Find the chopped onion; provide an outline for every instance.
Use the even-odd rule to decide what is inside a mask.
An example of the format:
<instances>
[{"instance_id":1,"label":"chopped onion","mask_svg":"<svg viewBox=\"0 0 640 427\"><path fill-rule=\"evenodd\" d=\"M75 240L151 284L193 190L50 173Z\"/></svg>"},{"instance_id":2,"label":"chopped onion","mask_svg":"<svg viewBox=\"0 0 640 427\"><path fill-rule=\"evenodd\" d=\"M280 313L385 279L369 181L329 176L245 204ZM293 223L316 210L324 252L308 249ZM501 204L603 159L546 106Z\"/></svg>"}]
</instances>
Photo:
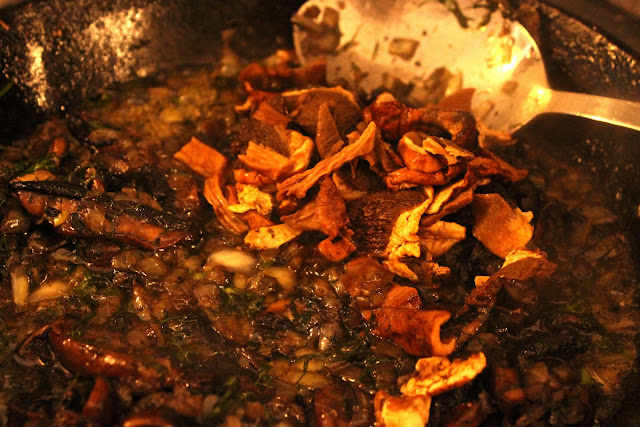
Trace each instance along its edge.
<instances>
[{"instance_id":1,"label":"chopped onion","mask_svg":"<svg viewBox=\"0 0 640 427\"><path fill-rule=\"evenodd\" d=\"M323 375L313 372L307 372L303 373L302 377L298 377L297 381L292 383L297 384L303 387L316 388L320 388L325 387L331 383L329 379ZM296 378L296 374L289 376L293 379Z\"/></svg>"},{"instance_id":2,"label":"chopped onion","mask_svg":"<svg viewBox=\"0 0 640 427\"><path fill-rule=\"evenodd\" d=\"M216 298L220 292L219 288L213 284L201 284L203 285L196 286L193 290L194 296L198 299L202 298L211 297Z\"/></svg>"},{"instance_id":3,"label":"chopped onion","mask_svg":"<svg viewBox=\"0 0 640 427\"><path fill-rule=\"evenodd\" d=\"M13 299L15 304L18 311L24 311L27 305L29 289L29 281L28 277L25 273L25 268L21 266L13 269L13 270L10 274L12 287Z\"/></svg>"},{"instance_id":4,"label":"chopped onion","mask_svg":"<svg viewBox=\"0 0 640 427\"><path fill-rule=\"evenodd\" d=\"M242 273L249 273L256 267L256 261L254 257L243 251L234 249L222 249L211 254L207 261L207 265L217 265L228 271Z\"/></svg>"},{"instance_id":5,"label":"chopped onion","mask_svg":"<svg viewBox=\"0 0 640 427\"><path fill-rule=\"evenodd\" d=\"M275 361L270 371L270 375L275 376L285 382L311 388L322 388L330 383L328 378L318 372L323 369L324 363L320 360L312 359L306 362L301 361L291 364L287 360Z\"/></svg>"},{"instance_id":6,"label":"chopped onion","mask_svg":"<svg viewBox=\"0 0 640 427\"><path fill-rule=\"evenodd\" d=\"M57 279L45 282L28 296L28 303L31 304L43 301L57 299L67 295L71 287L70 283Z\"/></svg>"},{"instance_id":7,"label":"chopped onion","mask_svg":"<svg viewBox=\"0 0 640 427\"><path fill-rule=\"evenodd\" d=\"M5 234L18 234L23 233L29 230L31 224L31 220L28 216L23 210L15 209L10 209L0 223L0 231Z\"/></svg>"},{"instance_id":8,"label":"chopped onion","mask_svg":"<svg viewBox=\"0 0 640 427\"><path fill-rule=\"evenodd\" d=\"M125 250L115 255L112 260L112 268L116 270L126 271L127 270L131 270L132 266L144 258L144 254L142 251L135 249L128 249L130 250Z\"/></svg>"},{"instance_id":9,"label":"chopped onion","mask_svg":"<svg viewBox=\"0 0 640 427\"><path fill-rule=\"evenodd\" d=\"M218 395L213 394L209 394L204 397L202 404L202 414L201 416L204 421L208 415L212 412L215 406L218 402L220 398L219 397Z\"/></svg>"},{"instance_id":10,"label":"chopped onion","mask_svg":"<svg viewBox=\"0 0 640 427\"><path fill-rule=\"evenodd\" d=\"M246 276L242 274L236 274L233 279L233 286L241 290L245 290L247 288L248 280Z\"/></svg>"},{"instance_id":11,"label":"chopped onion","mask_svg":"<svg viewBox=\"0 0 640 427\"><path fill-rule=\"evenodd\" d=\"M97 233L103 231L112 232L113 225L108 222L105 216L104 212L96 208L89 211L86 217L85 223L88 228L93 231Z\"/></svg>"},{"instance_id":12,"label":"chopped onion","mask_svg":"<svg viewBox=\"0 0 640 427\"><path fill-rule=\"evenodd\" d=\"M270 277L275 278L279 285L287 292L292 292L297 282L297 278L296 273L287 267L283 266L270 266L264 270L264 274Z\"/></svg>"},{"instance_id":13,"label":"chopped onion","mask_svg":"<svg viewBox=\"0 0 640 427\"><path fill-rule=\"evenodd\" d=\"M160 258L155 256L150 256L152 257L145 258L137 262L136 265L143 274L150 277L162 277L166 276L168 272L168 268L165 262Z\"/></svg>"},{"instance_id":14,"label":"chopped onion","mask_svg":"<svg viewBox=\"0 0 640 427\"><path fill-rule=\"evenodd\" d=\"M190 271L194 271L202 266L202 259L198 256L194 255L185 259L182 263L183 267Z\"/></svg>"}]
</instances>

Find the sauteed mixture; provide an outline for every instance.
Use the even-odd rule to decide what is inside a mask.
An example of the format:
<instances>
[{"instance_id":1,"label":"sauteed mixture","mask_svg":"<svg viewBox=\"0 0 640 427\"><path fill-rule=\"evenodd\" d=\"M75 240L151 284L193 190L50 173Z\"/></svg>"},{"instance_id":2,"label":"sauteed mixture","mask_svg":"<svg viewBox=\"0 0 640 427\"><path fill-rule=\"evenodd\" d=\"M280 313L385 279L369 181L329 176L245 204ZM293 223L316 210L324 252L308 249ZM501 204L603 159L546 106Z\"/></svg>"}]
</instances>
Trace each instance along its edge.
<instances>
[{"instance_id":1,"label":"sauteed mixture","mask_svg":"<svg viewBox=\"0 0 640 427\"><path fill-rule=\"evenodd\" d=\"M111 92L84 109L44 123L30 137L3 148L0 157L0 210L2 281L0 288L0 419L11 426L27 423L157 425L213 424L236 425L490 425L591 424L609 418L621 400L623 379L631 372L637 354L633 341L638 326L628 242L592 176L573 160L555 157L551 148L487 130L469 113L440 106L409 108L386 93L369 100L338 87L325 88L322 62L299 67L290 53L280 51L260 64L251 64L242 71L237 58L230 54L221 68L186 70Z\"/></svg>"}]
</instances>

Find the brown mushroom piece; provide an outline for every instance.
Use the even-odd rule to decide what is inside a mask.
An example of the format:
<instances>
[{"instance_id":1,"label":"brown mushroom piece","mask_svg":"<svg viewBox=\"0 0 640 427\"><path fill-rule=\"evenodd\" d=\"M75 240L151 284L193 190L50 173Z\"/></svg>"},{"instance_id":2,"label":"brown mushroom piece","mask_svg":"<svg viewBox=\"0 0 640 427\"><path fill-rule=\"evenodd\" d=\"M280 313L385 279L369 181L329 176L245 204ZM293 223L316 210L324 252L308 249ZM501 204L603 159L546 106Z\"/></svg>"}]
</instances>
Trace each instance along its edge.
<instances>
[{"instance_id":1,"label":"brown mushroom piece","mask_svg":"<svg viewBox=\"0 0 640 427\"><path fill-rule=\"evenodd\" d=\"M111 388L108 381L103 376L97 376L93 388L82 410L82 415L93 423L105 425L111 423L113 417L115 402L112 396Z\"/></svg>"},{"instance_id":2,"label":"brown mushroom piece","mask_svg":"<svg viewBox=\"0 0 640 427\"><path fill-rule=\"evenodd\" d=\"M421 227L418 233L421 248L426 252L428 259L435 259L445 254L457 243L466 238L466 228L456 223L442 221L438 221L432 225L427 227Z\"/></svg>"},{"instance_id":3,"label":"brown mushroom piece","mask_svg":"<svg viewBox=\"0 0 640 427\"><path fill-rule=\"evenodd\" d=\"M50 223L58 233L69 236L102 237L151 249L161 249L192 240L194 236L190 223L165 212L150 208L139 202L118 199L115 194L107 194L91 199L83 187L59 181L21 181L11 183L10 187L27 212Z\"/></svg>"},{"instance_id":4,"label":"brown mushroom piece","mask_svg":"<svg viewBox=\"0 0 640 427\"><path fill-rule=\"evenodd\" d=\"M353 94L341 87L335 87L331 88L316 88L291 91L282 93L286 107L289 112L289 117L299 125L307 134L316 135L318 126L318 116L321 105L327 103L333 107L333 112L336 127L339 133L344 136L354 128L357 123L361 121L362 115L360 108Z\"/></svg>"},{"instance_id":5,"label":"brown mushroom piece","mask_svg":"<svg viewBox=\"0 0 640 427\"><path fill-rule=\"evenodd\" d=\"M245 238L245 242L252 247L261 249L276 248L289 241L306 231L316 230L325 234L329 237L318 244L318 250L327 259L337 261L344 259L354 251L355 247L351 241L352 232L346 228L349 220L346 211L346 205L339 193L331 177L325 177L321 185L316 199L308 203L293 214L281 216L282 224L263 227L250 231Z\"/></svg>"},{"instance_id":6,"label":"brown mushroom piece","mask_svg":"<svg viewBox=\"0 0 640 427\"><path fill-rule=\"evenodd\" d=\"M258 227L259 228L249 230L244 239L244 243L250 247L256 249L264 250L267 249L275 249L292 240L299 236L303 232L300 230L296 230L285 223L268 226Z\"/></svg>"},{"instance_id":7,"label":"brown mushroom piece","mask_svg":"<svg viewBox=\"0 0 640 427\"><path fill-rule=\"evenodd\" d=\"M432 357L419 359L416 364L414 374L401 388L402 393L409 396L424 395L435 396L466 384L483 371L487 364L485 355L482 353L475 353L464 359L455 359L452 361L445 357Z\"/></svg>"},{"instance_id":8,"label":"brown mushroom piece","mask_svg":"<svg viewBox=\"0 0 640 427\"><path fill-rule=\"evenodd\" d=\"M278 185L277 199L282 200L290 196L300 199L304 198L308 190L322 178L339 169L342 165L368 153L373 150L376 133L376 125L371 122L355 142L346 146L333 156L323 159L310 169L292 176Z\"/></svg>"},{"instance_id":9,"label":"brown mushroom piece","mask_svg":"<svg viewBox=\"0 0 640 427\"><path fill-rule=\"evenodd\" d=\"M409 256L417 258L421 256L420 245L420 241L418 235L420 219L424 213L431 204L433 200L433 189L427 186L424 190L426 196L424 201L418 205L400 214L394 223L385 252L385 257L389 259L398 259Z\"/></svg>"},{"instance_id":10,"label":"brown mushroom piece","mask_svg":"<svg viewBox=\"0 0 640 427\"><path fill-rule=\"evenodd\" d=\"M319 58L308 63L302 66L296 66L296 58L293 52L285 50L280 50L276 52L276 61L275 65L269 66L265 66L258 63L252 63L245 67L239 75L238 79L241 84L248 83L252 86L260 90L276 91L286 89L292 86L301 85L325 84L326 66L326 60L323 58Z\"/></svg>"},{"instance_id":11,"label":"brown mushroom piece","mask_svg":"<svg viewBox=\"0 0 640 427\"><path fill-rule=\"evenodd\" d=\"M279 181L291 175L293 170L293 165L288 158L273 149L261 144L256 143L251 139L244 154L238 155L238 159L247 166L252 169L274 181Z\"/></svg>"},{"instance_id":12,"label":"brown mushroom piece","mask_svg":"<svg viewBox=\"0 0 640 427\"><path fill-rule=\"evenodd\" d=\"M388 189L395 191L417 186L438 186L445 185L464 172L466 166L459 164L455 164L437 172L427 173L407 168L402 168L392 171L384 177L384 181Z\"/></svg>"},{"instance_id":13,"label":"brown mushroom piece","mask_svg":"<svg viewBox=\"0 0 640 427\"><path fill-rule=\"evenodd\" d=\"M528 170L518 169L486 149L478 149L480 156L478 156L469 162L469 167L471 168L476 172L478 176L497 176L511 182L515 182L525 178L528 174Z\"/></svg>"},{"instance_id":14,"label":"brown mushroom piece","mask_svg":"<svg viewBox=\"0 0 640 427\"><path fill-rule=\"evenodd\" d=\"M487 279L480 278L479 285L467 295L464 306L456 313L456 320L464 317L474 309L477 316L465 324L458 339L458 345L463 344L480 329L487 319L491 309L495 305L497 294L509 280L525 281L533 277L545 278L550 276L555 271L556 265L548 260L545 253L539 250L534 251L520 250L512 253L507 259L502 268Z\"/></svg>"},{"instance_id":15,"label":"brown mushroom piece","mask_svg":"<svg viewBox=\"0 0 640 427\"><path fill-rule=\"evenodd\" d=\"M474 190L480 183L471 171L467 171L463 179L452 183L436 192L433 203L428 208L420 223L421 227L428 227L434 224L442 218L449 214L457 211L463 207L473 202Z\"/></svg>"},{"instance_id":16,"label":"brown mushroom piece","mask_svg":"<svg viewBox=\"0 0 640 427\"><path fill-rule=\"evenodd\" d=\"M426 135L418 132L408 132L399 141L396 150L401 157L408 168L426 173L433 173L455 164L468 161L474 159L474 154L445 139Z\"/></svg>"},{"instance_id":17,"label":"brown mushroom piece","mask_svg":"<svg viewBox=\"0 0 640 427\"><path fill-rule=\"evenodd\" d=\"M341 230L345 228L349 220L346 210L346 205L344 201L341 197L333 181L330 177L325 177L321 185L315 200L309 203L293 214L281 217L282 221L294 230L303 231L315 230L320 231L327 235L331 239L336 238Z\"/></svg>"},{"instance_id":18,"label":"brown mushroom piece","mask_svg":"<svg viewBox=\"0 0 640 427\"><path fill-rule=\"evenodd\" d=\"M259 173L275 181L279 181L291 175L304 171L308 166L313 150L314 144L311 139L295 131L288 130L281 126L276 126L274 129L286 149L287 156L286 156L271 148L262 144L250 140L244 154L238 155L238 160Z\"/></svg>"},{"instance_id":19,"label":"brown mushroom piece","mask_svg":"<svg viewBox=\"0 0 640 427\"><path fill-rule=\"evenodd\" d=\"M354 233L355 244L360 253L384 258L394 228L400 215L422 205L427 198L423 192L410 190L396 192L386 191L372 192L350 203L347 210Z\"/></svg>"},{"instance_id":20,"label":"brown mushroom piece","mask_svg":"<svg viewBox=\"0 0 640 427\"><path fill-rule=\"evenodd\" d=\"M471 112L435 106L428 106L417 109L408 107L397 101L377 100L364 110L365 122L373 121L381 130L383 138L390 141L397 141L406 133L412 131L423 131L434 136L439 129L451 135L451 141L462 148L469 150L475 149L478 144L478 131L475 118Z\"/></svg>"},{"instance_id":21,"label":"brown mushroom piece","mask_svg":"<svg viewBox=\"0 0 640 427\"><path fill-rule=\"evenodd\" d=\"M323 102L318 109L318 118L315 141L318 152L323 159L336 153L344 146L344 142L338 130L332 113L330 109L329 102Z\"/></svg>"},{"instance_id":22,"label":"brown mushroom piece","mask_svg":"<svg viewBox=\"0 0 640 427\"><path fill-rule=\"evenodd\" d=\"M394 284L385 295L384 301L382 305L384 307L396 308L421 309L423 306L417 290L413 287Z\"/></svg>"},{"instance_id":23,"label":"brown mushroom piece","mask_svg":"<svg viewBox=\"0 0 640 427\"><path fill-rule=\"evenodd\" d=\"M356 250L356 247L352 241L353 232L347 229L346 232L340 235L334 239L328 238L320 242L317 247L318 252L326 259L333 262L338 262L344 260Z\"/></svg>"},{"instance_id":24,"label":"brown mushroom piece","mask_svg":"<svg viewBox=\"0 0 640 427\"><path fill-rule=\"evenodd\" d=\"M446 356L455 350L456 342L455 338L440 338L440 326L450 318L450 313L442 310L426 310L382 308L375 311L375 315L373 333L382 338L387 339L406 350L408 354L416 356Z\"/></svg>"},{"instance_id":25,"label":"brown mushroom piece","mask_svg":"<svg viewBox=\"0 0 640 427\"><path fill-rule=\"evenodd\" d=\"M428 174L438 172L448 165L447 159L440 159L435 155L426 151L422 146L418 132L411 132L404 135L398 142L396 149L398 153L402 158L407 168L423 172Z\"/></svg>"},{"instance_id":26,"label":"brown mushroom piece","mask_svg":"<svg viewBox=\"0 0 640 427\"><path fill-rule=\"evenodd\" d=\"M48 327L48 337L55 355L65 367L76 374L88 376L123 377L130 377L139 378L151 383L162 385L171 385L176 381L177 373L170 365L170 361L157 358L152 358L143 362L144 358L121 352L98 347L81 342L71 337L66 333L62 322L57 322Z\"/></svg>"},{"instance_id":27,"label":"brown mushroom piece","mask_svg":"<svg viewBox=\"0 0 640 427\"><path fill-rule=\"evenodd\" d=\"M231 158L235 157L246 152L249 141L253 141L276 152L285 157L288 157L290 153L286 141L282 139L282 135L276 129L276 127L286 128L290 120L284 114L279 107L283 99L279 97L277 93L269 93L272 97L269 102L265 101L258 102L258 107L252 116L241 121L234 129L232 136L233 138L230 153ZM226 147L220 147L220 149L226 149Z\"/></svg>"},{"instance_id":28,"label":"brown mushroom piece","mask_svg":"<svg viewBox=\"0 0 640 427\"><path fill-rule=\"evenodd\" d=\"M223 181L227 163L227 159L219 152L214 148L207 145L193 137L190 142L184 145L179 151L174 154L174 158L182 162L199 174L206 178L203 191L206 199L213 208L216 215L225 228L240 233L247 231L247 225L234 213L229 210L229 204L227 199L223 193Z\"/></svg>"},{"instance_id":29,"label":"brown mushroom piece","mask_svg":"<svg viewBox=\"0 0 640 427\"><path fill-rule=\"evenodd\" d=\"M394 275L384 268L378 261L371 257L367 256L361 256L351 260L344 265L345 272L342 279L347 291L353 298L362 295L367 295L378 290L387 288L390 285Z\"/></svg>"},{"instance_id":30,"label":"brown mushroom piece","mask_svg":"<svg viewBox=\"0 0 640 427\"><path fill-rule=\"evenodd\" d=\"M376 393L374 401L377 425L381 427L424 427L429 420L431 401L431 397L422 395L414 396L393 396L385 391L381 390Z\"/></svg>"},{"instance_id":31,"label":"brown mushroom piece","mask_svg":"<svg viewBox=\"0 0 640 427\"><path fill-rule=\"evenodd\" d=\"M533 235L533 226L529 224L533 217L532 212L523 212L518 208L512 208L499 194L475 194L472 205L474 218L473 234L487 249L496 255L504 258L512 251L523 247L529 242Z\"/></svg>"}]
</instances>

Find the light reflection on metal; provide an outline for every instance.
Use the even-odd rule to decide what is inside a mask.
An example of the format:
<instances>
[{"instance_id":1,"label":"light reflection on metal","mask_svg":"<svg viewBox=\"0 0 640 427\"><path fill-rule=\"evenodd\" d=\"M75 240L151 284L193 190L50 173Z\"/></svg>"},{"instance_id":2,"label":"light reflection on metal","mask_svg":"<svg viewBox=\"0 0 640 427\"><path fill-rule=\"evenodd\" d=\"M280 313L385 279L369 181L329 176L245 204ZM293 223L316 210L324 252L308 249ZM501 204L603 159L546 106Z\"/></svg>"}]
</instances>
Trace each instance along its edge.
<instances>
[{"instance_id":1,"label":"light reflection on metal","mask_svg":"<svg viewBox=\"0 0 640 427\"><path fill-rule=\"evenodd\" d=\"M543 107L549 104L551 97L552 93L548 88L540 87L533 87L529 95L528 99L532 102L538 106L538 108Z\"/></svg>"},{"instance_id":2,"label":"light reflection on metal","mask_svg":"<svg viewBox=\"0 0 640 427\"><path fill-rule=\"evenodd\" d=\"M41 107L46 105L47 103L46 93L48 92L48 86L43 59L44 48L42 45L33 43L28 43L27 46L28 53L27 54L30 62L29 69L31 78L30 85L37 89L38 96L36 98L37 105Z\"/></svg>"},{"instance_id":3,"label":"light reflection on metal","mask_svg":"<svg viewBox=\"0 0 640 427\"><path fill-rule=\"evenodd\" d=\"M142 70L137 70L135 59L131 52L142 42L143 36L148 30L148 20L145 15L145 10L137 8L132 8L127 10L119 11L103 16L89 25L85 31L95 50L99 52L104 52L103 63L112 63L116 80L126 78L133 71L142 78L146 73Z\"/></svg>"}]
</instances>

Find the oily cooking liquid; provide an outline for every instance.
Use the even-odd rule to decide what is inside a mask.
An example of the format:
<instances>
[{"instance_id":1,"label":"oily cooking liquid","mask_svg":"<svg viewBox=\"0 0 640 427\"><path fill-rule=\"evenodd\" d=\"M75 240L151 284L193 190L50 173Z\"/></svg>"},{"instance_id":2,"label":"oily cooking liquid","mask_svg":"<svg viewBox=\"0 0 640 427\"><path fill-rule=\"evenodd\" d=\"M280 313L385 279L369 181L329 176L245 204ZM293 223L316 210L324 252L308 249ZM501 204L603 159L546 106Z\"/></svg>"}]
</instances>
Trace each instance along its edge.
<instances>
[{"instance_id":1,"label":"oily cooking liquid","mask_svg":"<svg viewBox=\"0 0 640 427\"><path fill-rule=\"evenodd\" d=\"M243 425L300 425L320 423L319 414L328 413L357 425L370 425L375 421L373 400L377 389L398 395L400 385L412 373L417 358L374 334L361 316L359 302L345 291L343 262L329 262L315 253L318 237L311 232L276 249L257 251L244 246L242 236L226 230L202 196L202 177L176 165L173 155L195 135L234 160L236 127L244 118L235 108L246 100L246 92L214 69L185 70L110 92L84 109L72 133L68 120L52 119L37 128L32 136L3 148L0 158L3 275L0 290L0 370L4 382L0 394L0 419L12 425L53 419L62 425L89 421L113 423L154 415L179 423ZM562 161L530 141L522 141L503 155L530 172L527 179L512 184L492 183L485 192L497 192L534 215L534 242L559 267L550 278L508 282L500 292L485 325L465 344L465 352L483 351L490 364L472 383L432 398L430 424L441 425L453 420L464 402L473 402L486 424L587 424L609 418L624 395L622 386L636 359L635 337L639 321L632 297L635 286L627 240L588 171ZM184 242L159 249L145 248L138 237L129 242L56 233L48 223L29 216L8 189L10 179L38 171L47 171L94 194L116 193L110 207L140 214L159 208L174 215L162 224L184 234ZM453 306L462 304L477 275L493 275L503 262L469 235L438 261L451 269L451 277L445 284L418 289L423 304ZM50 347L65 336L94 349L98 358L114 355L123 358L109 367L77 364L72 350L64 360ZM78 140L83 125L94 131L91 144ZM67 146L58 158L51 143L60 137ZM471 213L463 208L454 214L455 221L467 222ZM86 402L108 403L113 410L102 412ZM219 256L236 260L222 269ZM44 214L57 219L61 211L49 210ZM453 333L454 326L444 325L442 334ZM200 227L193 233L187 224L194 222Z\"/></svg>"}]
</instances>

